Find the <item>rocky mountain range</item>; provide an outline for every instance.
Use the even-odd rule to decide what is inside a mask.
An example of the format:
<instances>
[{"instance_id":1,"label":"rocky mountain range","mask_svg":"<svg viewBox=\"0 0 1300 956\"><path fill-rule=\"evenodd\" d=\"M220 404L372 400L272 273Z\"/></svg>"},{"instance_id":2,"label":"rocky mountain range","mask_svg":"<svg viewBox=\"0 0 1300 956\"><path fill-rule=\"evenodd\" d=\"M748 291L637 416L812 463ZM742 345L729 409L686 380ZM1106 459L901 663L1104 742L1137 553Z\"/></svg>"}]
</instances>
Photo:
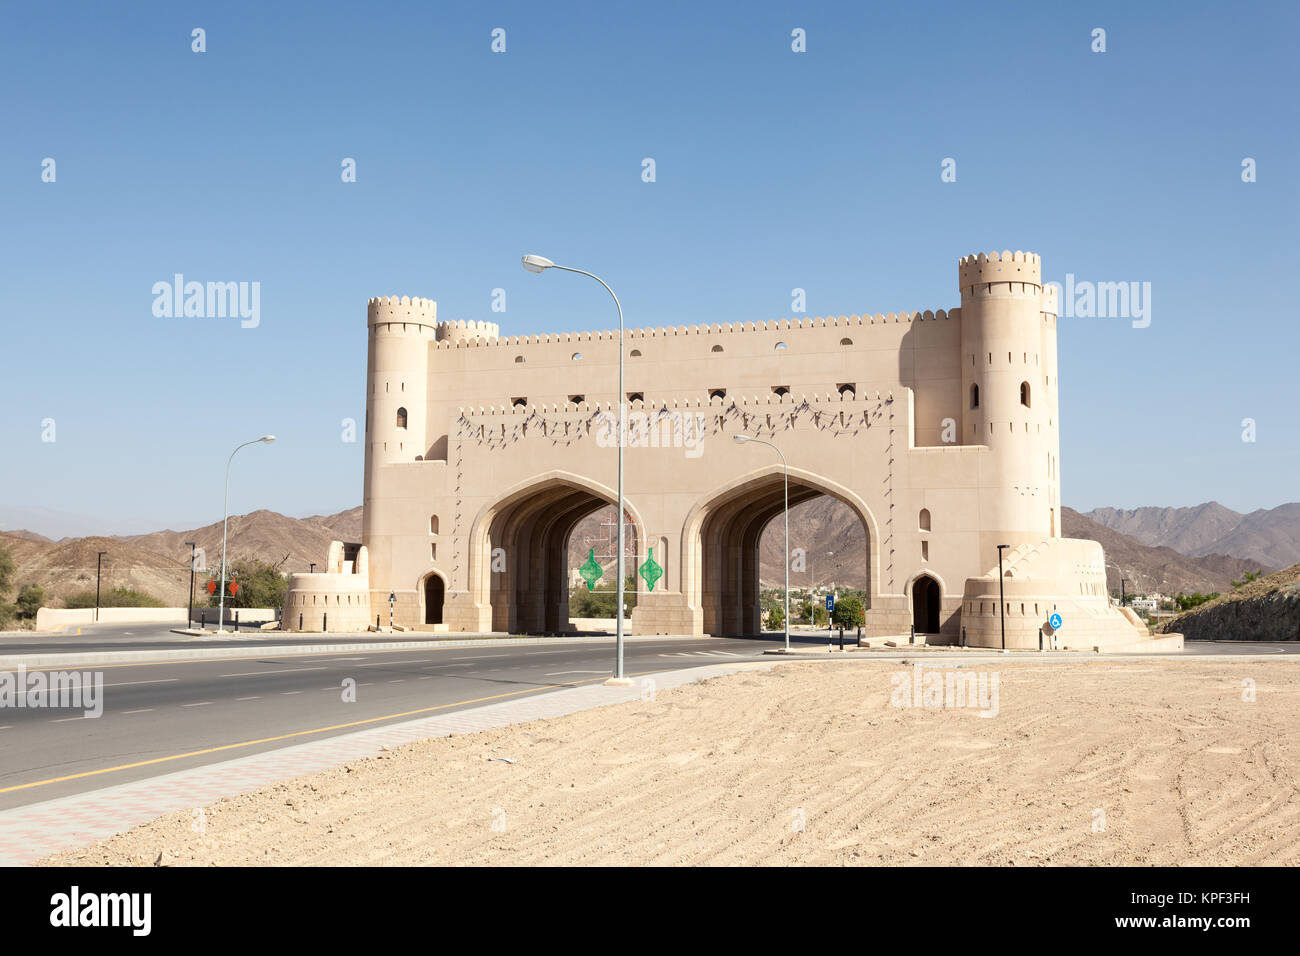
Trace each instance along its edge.
<instances>
[{"instance_id":1,"label":"rocky mountain range","mask_svg":"<svg viewBox=\"0 0 1300 956\"><path fill-rule=\"evenodd\" d=\"M1086 518L1152 547L1165 546L1190 557L1221 554L1257 562L1269 570L1278 569L1300 562L1300 503L1290 503L1242 514L1213 501L1192 507L1144 507L1132 510L1101 508L1086 512Z\"/></svg>"},{"instance_id":2,"label":"rocky mountain range","mask_svg":"<svg viewBox=\"0 0 1300 956\"><path fill-rule=\"evenodd\" d=\"M1193 508L1098 509L1085 514L1062 508L1062 533L1100 541L1107 555L1109 586L1118 591L1122 576L1131 592L1226 592L1249 571L1269 571L1300 561L1300 503L1242 515L1213 502ZM94 587L97 553L105 550L103 588L123 585L145 591L171 605L184 605L189 593L189 540L205 550L209 569L219 568L223 525L219 522L191 530L53 540L31 531L0 532L0 543L10 551L17 566L16 585L41 584L57 605L68 593ZM268 561L286 571L304 571L324 561L331 540L360 541L361 507L334 514L295 518L264 510L230 517L228 546L231 560L245 556ZM790 512L791 546L805 550L805 564L790 575L793 587L835 584L855 588L865 587L865 531L845 504L824 496L796 505ZM612 582L612 507L594 512L577 525L569 543L570 568L579 567L592 546ZM783 529L781 521L772 521L760 539L761 579L765 586L778 586L782 580Z\"/></svg>"}]
</instances>

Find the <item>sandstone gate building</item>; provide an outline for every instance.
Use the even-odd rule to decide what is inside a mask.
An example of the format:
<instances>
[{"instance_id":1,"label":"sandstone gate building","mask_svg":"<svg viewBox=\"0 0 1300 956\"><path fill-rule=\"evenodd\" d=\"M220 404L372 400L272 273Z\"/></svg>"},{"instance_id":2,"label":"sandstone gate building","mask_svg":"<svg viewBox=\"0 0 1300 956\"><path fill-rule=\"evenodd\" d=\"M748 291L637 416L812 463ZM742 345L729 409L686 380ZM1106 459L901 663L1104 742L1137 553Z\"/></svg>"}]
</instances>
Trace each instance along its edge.
<instances>
[{"instance_id":1,"label":"sandstone gate building","mask_svg":"<svg viewBox=\"0 0 1300 956\"><path fill-rule=\"evenodd\" d=\"M958 263L960 307L947 310L627 330L625 337L625 400L629 403L625 498L636 552L629 574L652 553L663 573L652 591L640 575L630 634L747 634L760 630L758 545L761 530L782 512L782 465L772 448L731 439L739 433L772 441L789 461L791 504L824 493L844 502L864 525L868 635L922 633L935 641L1000 644L997 544L1011 545L1004 557L1007 645L1034 648L1053 610L1065 619L1057 640L1067 646L1130 645L1146 637L1145 626L1109 604L1102 549L1096 542L1061 538L1056 295L1042 284L1038 255L1008 252L967 256ZM289 628L352 630L390 618L402 626L464 632L557 632L569 627L566 541L578 520L616 500L617 331L502 337L495 322L438 322L433 300L388 296L369 301L363 541L332 547L325 573L293 575L283 620ZM808 545L792 525L791 546Z\"/></svg>"}]
</instances>

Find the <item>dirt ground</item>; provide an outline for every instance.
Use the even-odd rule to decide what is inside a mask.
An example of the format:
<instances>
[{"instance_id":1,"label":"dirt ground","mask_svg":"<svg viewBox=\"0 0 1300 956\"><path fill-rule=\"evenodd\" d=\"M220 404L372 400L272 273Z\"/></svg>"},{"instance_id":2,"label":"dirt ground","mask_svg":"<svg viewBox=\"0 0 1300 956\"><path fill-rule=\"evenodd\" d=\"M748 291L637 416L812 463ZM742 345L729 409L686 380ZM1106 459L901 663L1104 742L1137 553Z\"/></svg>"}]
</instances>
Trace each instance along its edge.
<instances>
[{"instance_id":1,"label":"dirt ground","mask_svg":"<svg viewBox=\"0 0 1300 956\"><path fill-rule=\"evenodd\" d=\"M996 715L985 717L971 707L901 706L918 686L910 665L859 661L831 664L794 663L720 678L631 703L493 731L425 741L208 806L202 834L194 832L195 812L177 812L89 848L52 857L44 863L81 865L650 864L960 864L1035 865L1295 864L1300 862L1299 731L1300 666L1282 662L1117 662L969 664L961 671L997 681Z\"/></svg>"}]
</instances>

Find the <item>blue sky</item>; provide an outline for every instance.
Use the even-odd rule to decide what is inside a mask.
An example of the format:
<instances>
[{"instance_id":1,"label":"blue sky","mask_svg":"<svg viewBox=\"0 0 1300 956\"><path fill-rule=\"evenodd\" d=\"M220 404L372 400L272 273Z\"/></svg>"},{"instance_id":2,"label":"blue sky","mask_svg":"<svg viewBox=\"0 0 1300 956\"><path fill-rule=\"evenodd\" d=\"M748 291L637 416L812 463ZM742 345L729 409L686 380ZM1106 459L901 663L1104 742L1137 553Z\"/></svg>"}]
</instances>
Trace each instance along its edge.
<instances>
[{"instance_id":1,"label":"blue sky","mask_svg":"<svg viewBox=\"0 0 1300 956\"><path fill-rule=\"evenodd\" d=\"M497 319L508 334L610 327L610 303L596 284L542 280L519 269L528 250L597 272L617 289L631 326L789 317L793 287L806 288L810 316L956 306L956 259L967 252L1008 248L1040 252L1046 278L1151 282L1152 324L1136 330L1127 319L1062 319L1060 345L1063 500L1069 507L1189 505L1214 498L1243 512L1300 498L1295 276L1299 242L1296 4L748 4L360 4L168 3L7 5L0 34L0 368L0 506L89 515L117 532L218 521L224 461L236 443L271 431L280 441L240 452L230 501L234 513L264 507L299 516L360 504L363 446L340 441L340 420L364 418L365 299L390 292L436 298L441 318ZM236 319L155 318L151 286L180 272L190 279L261 282L261 325L244 330ZM340 182L342 158L357 160L357 183ZM489 311L495 287L507 289L507 313ZM1242 158L1256 159L1258 182L1241 182ZM1092 28L1106 29L1106 53L1090 52ZM807 53L791 52L793 28L807 30ZM191 52L192 28L206 29L207 52ZM506 53L491 53L491 30L506 29ZM641 182L642 158L655 158L657 182ZM957 182L940 182L945 157L957 161ZM43 158L55 158L57 182L41 182ZM1242 442L1242 418L1256 419L1257 441ZM41 441L45 418L55 420L56 441Z\"/></svg>"}]
</instances>

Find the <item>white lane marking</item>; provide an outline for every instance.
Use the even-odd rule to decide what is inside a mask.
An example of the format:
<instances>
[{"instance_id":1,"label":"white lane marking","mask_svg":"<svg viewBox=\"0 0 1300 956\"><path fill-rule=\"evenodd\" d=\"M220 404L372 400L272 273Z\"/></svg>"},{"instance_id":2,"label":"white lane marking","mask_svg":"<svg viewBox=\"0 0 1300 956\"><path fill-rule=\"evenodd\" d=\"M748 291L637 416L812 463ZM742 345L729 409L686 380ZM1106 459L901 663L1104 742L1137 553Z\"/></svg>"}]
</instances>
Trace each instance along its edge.
<instances>
[{"instance_id":1,"label":"white lane marking","mask_svg":"<svg viewBox=\"0 0 1300 956\"><path fill-rule=\"evenodd\" d=\"M49 722L66 722L76 720L90 719L85 715L81 715L79 716L57 719L53 719Z\"/></svg>"},{"instance_id":2,"label":"white lane marking","mask_svg":"<svg viewBox=\"0 0 1300 956\"><path fill-rule=\"evenodd\" d=\"M260 699L260 696L249 696L245 697L237 698L236 701L246 701Z\"/></svg>"},{"instance_id":3,"label":"white lane marking","mask_svg":"<svg viewBox=\"0 0 1300 956\"><path fill-rule=\"evenodd\" d=\"M433 679L433 675L426 675L416 678L419 680L424 680Z\"/></svg>"},{"instance_id":4,"label":"white lane marking","mask_svg":"<svg viewBox=\"0 0 1300 956\"><path fill-rule=\"evenodd\" d=\"M604 674L609 672L606 670L565 670L567 671L554 672L548 673L542 676L558 676L570 674Z\"/></svg>"},{"instance_id":5,"label":"white lane marking","mask_svg":"<svg viewBox=\"0 0 1300 956\"><path fill-rule=\"evenodd\" d=\"M293 691L289 692L282 692L281 694L282 696L287 695L294 695L304 693L301 691Z\"/></svg>"},{"instance_id":6,"label":"white lane marking","mask_svg":"<svg viewBox=\"0 0 1300 956\"><path fill-rule=\"evenodd\" d=\"M180 679L162 679L122 682L103 684L105 688L110 687L127 686L141 684L152 684L168 682L175 682ZM37 690L30 690L23 693L29 696L35 694L44 692Z\"/></svg>"},{"instance_id":7,"label":"white lane marking","mask_svg":"<svg viewBox=\"0 0 1300 956\"><path fill-rule=\"evenodd\" d=\"M188 703L180 705L183 707L193 707L209 705L213 702L207 701L202 702Z\"/></svg>"},{"instance_id":8,"label":"white lane marking","mask_svg":"<svg viewBox=\"0 0 1300 956\"><path fill-rule=\"evenodd\" d=\"M387 661L358 665L359 666L393 666L396 664L404 664L415 663L432 662L436 659L416 659L418 660Z\"/></svg>"},{"instance_id":9,"label":"white lane marking","mask_svg":"<svg viewBox=\"0 0 1300 956\"><path fill-rule=\"evenodd\" d=\"M121 712L125 715L141 713L147 712L151 712L154 708L147 708L145 709L140 709L129 711Z\"/></svg>"},{"instance_id":10,"label":"white lane marking","mask_svg":"<svg viewBox=\"0 0 1300 956\"><path fill-rule=\"evenodd\" d=\"M399 683L404 682L404 679L396 679L388 681L388 683Z\"/></svg>"},{"instance_id":11,"label":"white lane marking","mask_svg":"<svg viewBox=\"0 0 1300 956\"><path fill-rule=\"evenodd\" d=\"M324 667L311 667L307 668L296 668L266 671L237 673L216 675L221 678L230 677L256 676L261 675L272 674L293 673L306 672L327 669Z\"/></svg>"}]
</instances>

